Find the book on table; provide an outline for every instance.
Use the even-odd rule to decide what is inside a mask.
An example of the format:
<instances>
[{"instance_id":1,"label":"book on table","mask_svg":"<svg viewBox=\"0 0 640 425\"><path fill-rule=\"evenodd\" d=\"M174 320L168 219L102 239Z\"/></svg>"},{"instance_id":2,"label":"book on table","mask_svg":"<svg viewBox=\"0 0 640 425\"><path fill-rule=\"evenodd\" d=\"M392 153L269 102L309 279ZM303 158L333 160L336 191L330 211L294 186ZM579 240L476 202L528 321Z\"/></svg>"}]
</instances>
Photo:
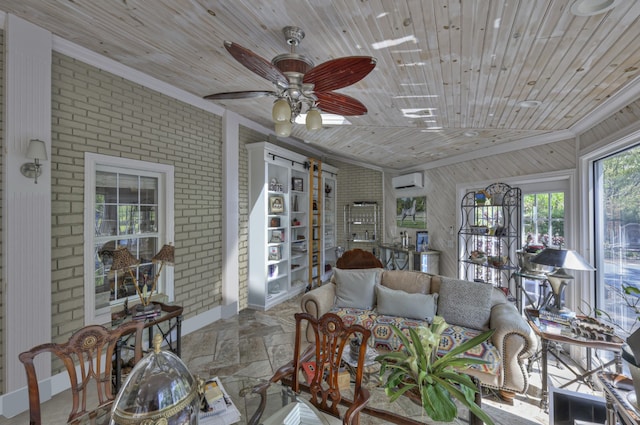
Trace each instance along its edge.
<instances>
[{"instance_id":1,"label":"book on table","mask_svg":"<svg viewBox=\"0 0 640 425\"><path fill-rule=\"evenodd\" d=\"M218 377L213 377L205 382L204 387L204 397L199 417L199 424L204 425L211 425L215 424L226 425L235 423L240 421L240 413L225 389Z\"/></svg>"}]
</instances>

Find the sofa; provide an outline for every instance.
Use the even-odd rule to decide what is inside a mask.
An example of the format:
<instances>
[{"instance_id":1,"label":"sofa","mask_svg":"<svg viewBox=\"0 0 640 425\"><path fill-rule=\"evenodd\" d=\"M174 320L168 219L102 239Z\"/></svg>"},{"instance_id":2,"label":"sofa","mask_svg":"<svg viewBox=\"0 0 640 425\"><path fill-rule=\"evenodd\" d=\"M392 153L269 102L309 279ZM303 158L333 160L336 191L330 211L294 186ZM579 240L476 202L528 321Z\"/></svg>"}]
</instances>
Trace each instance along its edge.
<instances>
[{"instance_id":1,"label":"sofa","mask_svg":"<svg viewBox=\"0 0 640 425\"><path fill-rule=\"evenodd\" d=\"M391 323L408 333L408 328L429 324L434 315L442 316L451 325L443 335L438 350L442 353L488 329L496 329L491 338L481 345L467 352L465 356L487 360L488 364L471 366L466 372L470 375L476 377L483 386L497 390L506 401L517 393L526 393L528 386L528 376L525 361L537 351L537 338L528 324L501 290L489 284L466 281L414 271L386 270L379 268L348 270L335 268L331 281L304 294L301 300L301 309L317 317L329 312L337 313L347 324L361 324L372 331L371 345L380 351L401 350L401 340L394 335Z\"/></svg>"}]
</instances>

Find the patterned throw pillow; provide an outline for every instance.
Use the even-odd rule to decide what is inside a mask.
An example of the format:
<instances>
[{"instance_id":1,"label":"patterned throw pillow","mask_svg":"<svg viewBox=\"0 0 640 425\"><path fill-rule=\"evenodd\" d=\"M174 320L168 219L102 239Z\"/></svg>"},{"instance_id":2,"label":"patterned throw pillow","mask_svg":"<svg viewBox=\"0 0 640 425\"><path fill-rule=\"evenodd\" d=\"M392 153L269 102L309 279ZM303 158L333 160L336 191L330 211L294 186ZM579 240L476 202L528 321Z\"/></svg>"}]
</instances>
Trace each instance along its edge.
<instances>
[{"instance_id":1,"label":"patterned throw pillow","mask_svg":"<svg viewBox=\"0 0 640 425\"><path fill-rule=\"evenodd\" d=\"M447 323L451 324L479 330L488 329L491 310L491 296L493 289L493 285L486 283L481 283L455 279L442 276L441 281L438 303L438 315L443 317Z\"/></svg>"},{"instance_id":2,"label":"patterned throw pillow","mask_svg":"<svg viewBox=\"0 0 640 425\"><path fill-rule=\"evenodd\" d=\"M336 296L335 305L339 307L348 307L366 309L372 309L376 302L375 293L375 286L380 283L382 273L382 269L377 268L373 269L367 269L347 270L335 268L334 270L336 286Z\"/></svg>"}]
</instances>

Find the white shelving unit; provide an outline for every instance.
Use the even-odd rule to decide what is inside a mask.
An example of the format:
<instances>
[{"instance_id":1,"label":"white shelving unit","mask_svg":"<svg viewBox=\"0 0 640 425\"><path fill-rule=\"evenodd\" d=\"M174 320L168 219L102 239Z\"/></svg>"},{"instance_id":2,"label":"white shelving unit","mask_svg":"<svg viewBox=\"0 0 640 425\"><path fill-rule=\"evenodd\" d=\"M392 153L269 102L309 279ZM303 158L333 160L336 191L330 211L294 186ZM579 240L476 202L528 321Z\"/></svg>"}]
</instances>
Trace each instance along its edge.
<instances>
[{"instance_id":1,"label":"white shelving unit","mask_svg":"<svg viewBox=\"0 0 640 425\"><path fill-rule=\"evenodd\" d=\"M309 277L310 263L309 251L315 242L323 246L324 238L313 241L313 213L309 210L311 187L309 160L306 156L292 152L267 142L260 142L247 145L249 160L249 280L248 304L250 308L266 310L306 290L310 285ZM321 254L321 262L316 265L317 269L324 268L325 256ZM336 173L336 168L325 165ZM335 224L335 206L332 220ZM335 194L335 178L332 182Z\"/></svg>"},{"instance_id":2,"label":"white shelving unit","mask_svg":"<svg viewBox=\"0 0 640 425\"><path fill-rule=\"evenodd\" d=\"M327 282L331 277L337 260L335 252L337 245L337 231L336 222L337 212L336 208L337 190L337 169L325 164L323 167L323 183L324 187L323 194L323 225L322 229L323 233L322 244L322 282Z\"/></svg>"},{"instance_id":3,"label":"white shelving unit","mask_svg":"<svg viewBox=\"0 0 640 425\"><path fill-rule=\"evenodd\" d=\"M367 249L361 244L374 245L377 243L378 222L378 207L376 202L370 201L363 201L361 202L355 202L352 204L344 206L344 221L345 237L348 243L348 249L357 248Z\"/></svg>"}]
</instances>

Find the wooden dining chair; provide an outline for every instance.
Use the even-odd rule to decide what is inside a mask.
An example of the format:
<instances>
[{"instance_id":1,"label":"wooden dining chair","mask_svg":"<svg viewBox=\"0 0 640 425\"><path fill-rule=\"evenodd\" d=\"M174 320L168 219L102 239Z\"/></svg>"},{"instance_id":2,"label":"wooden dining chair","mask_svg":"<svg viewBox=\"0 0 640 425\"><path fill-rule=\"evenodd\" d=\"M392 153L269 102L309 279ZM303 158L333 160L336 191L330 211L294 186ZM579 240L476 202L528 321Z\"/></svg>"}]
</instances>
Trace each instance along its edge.
<instances>
[{"instance_id":1,"label":"wooden dining chair","mask_svg":"<svg viewBox=\"0 0 640 425\"><path fill-rule=\"evenodd\" d=\"M34 360L37 356L43 353L51 353L59 358L63 362L70 379L72 398L72 407L68 418L68 422L111 403L115 397L113 389L113 362L116 352L120 348L118 343L123 336L135 334L134 353L134 363L142 358L142 335L144 327L144 321L134 321L125 323L113 330L100 325L92 325L84 327L75 332L66 343L47 343L36 346L31 349L20 354L18 359L23 363L26 372L29 396L30 425L41 425L40 399L37 375ZM98 405L88 409L87 401L92 381L96 384Z\"/></svg>"},{"instance_id":2,"label":"wooden dining chair","mask_svg":"<svg viewBox=\"0 0 640 425\"><path fill-rule=\"evenodd\" d=\"M307 313L295 313L296 336L293 361L282 367L271 378L270 382L280 382L292 388L293 392L297 394L302 390L311 394L310 403L319 410L341 420L343 424L359 424L359 414L368 401L370 395L368 390L362 387L362 380L366 354L367 342L371 335L370 331L359 325L346 326L337 314L327 313L318 319ZM338 383L343 351L352 338L358 338L361 342L361 346L356 367L353 388L353 400L343 399ZM303 382L303 363L315 362L314 372L309 382ZM306 340L305 331L307 321L314 331L315 341L303 350L303 345ZM346 412L341 416L338 407L341 403L347 406Z\"/></svg>"}]
</instances>

